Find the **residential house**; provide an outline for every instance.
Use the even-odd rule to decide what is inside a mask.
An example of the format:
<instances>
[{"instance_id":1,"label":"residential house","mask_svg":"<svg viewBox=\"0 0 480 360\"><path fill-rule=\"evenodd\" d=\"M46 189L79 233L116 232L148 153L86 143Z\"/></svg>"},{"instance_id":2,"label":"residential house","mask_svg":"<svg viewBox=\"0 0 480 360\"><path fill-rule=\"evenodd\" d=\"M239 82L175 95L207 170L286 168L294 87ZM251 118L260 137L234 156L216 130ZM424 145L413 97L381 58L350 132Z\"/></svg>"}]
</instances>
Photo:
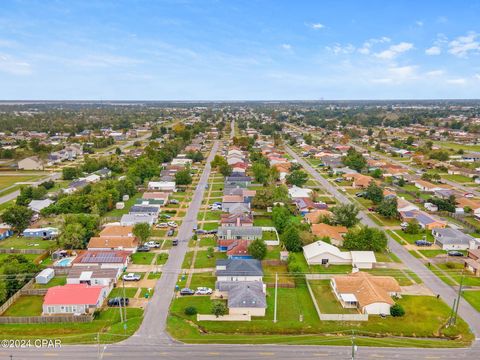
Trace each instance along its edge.
<instances>
[{"instance_id":1,"label":"residential house","mask_svg":"<svg viewBox=\"0 0 480 360\"><path fill-rule=\"evenodd\" d=\"M99 234L100 237L107 237L111 238L118 237L122 238L125 237L129 238L134 236L133 231L133 226L110 225L108 225L103 228Z\"/></svg>"},{"instance_id":2,"label":"residential house","mask_svg":"<svg viewBox=\"0 0 480 360\"><path fill-rule=\"evenodd\" d=\"M253 257L248 253L248 248L252 240L245 240L247 239L239 240L233 240L219 240L220 244L223 245L228 244L226 251L227 257L230 259L249 259ZM220 247L223 248L223 246Z\"/></svg>"},{"instance_id":3,"label":"residential house","mask_svg":"<svg viewBox=\"0 0 480 360\"><path fill-rule=\"evenodd\" d=\"M390 315L390 309L395 303L392 297L400 296L401 289L398 283L393 277L387 276L374 276L368 273L359 271L348 275L336 276L332 277L330 284L335 295L344 308L356 308L364 314L379 315L381 314L386 315Z\"/></svg>"},{"instance_id":4,"label":"residential house","mask_svg":"<svg viewBox=\"0 0 480 360\"><path fill-rule=\"evenodd\" d=\"M184 166L182 167L190 166L192 163L193 162L192 159L187 158L177 157L178 158L174 158L171 162L171 165L176 166Z\"/></svg>"},{"instance_id":5,"label":"residential house","mask_svg":"<svg viewBox=\"0 0 480 360\"><path fill-rule=\"evenodd\" d=\"M33 156L18 161L18 169L23 170L44 170L44 161L37 156Z\"/></svg>"},{"instance_id":6,"label":"residential house","mask_svg":"<svg viewBox=\"0 0 480 360\"><path fill-rule=\"evenodd\" d=\"M131 214L126 214L122 215L120 222L120 225L125 226L133 226L139 223L147 223L151 225L152 225L156 222L156 218L155 216L143 213L129 213Z\"/></svg>"},{"instance_id":7,"label":"residential house","mask_svg":"<svg viewBox=\"0 0 480 360\"><path fill-rule=\"evenodd\" d=\"M160 211L160 205L148 204L150 205L139 204L135 204L130 208L129 213L132 214L145 214L153 216L155 219L159 217Z\"/></svg>"},{"instance_id":8,"label":"residential house","mask_svg":"<svg viewBox=\"0 0 480 360\"><path fill-rule=\"evenodd\" d=\"M476 218L480 219L480 200L462 197L456 197L457 207L462 208L468 208L472 209L473 213Z\"/></svg>"},{"instance_id":9,"label":"residential house","mask_svg":"<svg viewBox=\"0 0 480 360\"><path fill-rule=\"evenodd\" d=\"M439 246L444 250L459 250L476 249L480 248L480 239L477 239L457 229L451 228L435 228L431 231L434 238L434 243Z\"/></svg>"},{"instance_id":10,"label":"residential house","mask_svg":"<svg viewBox=\"0 0 480 360\"><path fill-rule=\"evenodd\" d=\"M423 229L431 230L435 228L445 228L447 224L446 222L436 218L434 216L430 215L423 211L417 210L411 211L405 211L399 212L402 221L410 222L411 221L416 221L420 226Z\"/></svg>"},{"instance_id":11,"label":"residential house","mask_svg":"<svg viewBox=\"0 0 480 360\"><path fill-rule=\"evenodd\" d=\"M265 316L265 312L267 307L266 294L266 286L260 281L218 281L216 285L217 293L218 294L227 299L227 306L229 310L229 315L240 315Z\"/></svg>"},{"instance_id":12,"label":"residential house","mask_svg":"<svg viewBox=\"0 0 480 360\"><path fill-rule=\"evenodd\" d=\"M28 206L31 210L37 213L40 213L41 210L49 206L54 203L54 201L50 199L45 199L43 200L31 200Z\"/></svg>"},{"instance_id":13,"label":"residential house","mask_svg":"<svg viewBox=\"0 0 480 360\"><path fill-rule=\"evenodd\" d=\"M55 286L48 289L43 301L43 315L54 315L71 314L69 315L80 314L93 313L96 309L101 307L107 296L108 288L103 286L90 286L86 284L68 284L61 286Z\"/></svg>"},{"instance_id":14,"label":"residential house","mask_svg":"<svg viewBox=\"0 0 480 360\"><path fill-rule=\"evenodd\" d=\"M300 198L310 198L313 191L312 189L306 189L298 187L295 185L288 189L289 196L293 199Z\"/></svg>"},{"instance_id":15,"label":"residential house","mask_svg":"<svg viewBox=\"0 0 480 360\"><path fill-rule=\"evenodd\" d=\"M351 174L344 174L343 177L344 178L349 181L352 181L352 186L356 188L364 188L368 187L371 182L373 181L377 183L378 185L379 181L370 176L357 173L353 173Z\"/></svg>"},{"instance_id":16,"label":"residential house","mask_svg":"<svg viewBox=\"0 0 480 360\"><path fill-rule=\"evenodd\" d=\"M221 214L221 218L220 223L222 227L252 227L253 225L253 216L250 214Z\"/></svg>"},{"instance_id":17,"label":"residential house","mask_svg":"<svg viewBox=\"0 0 480 360\"><path fill-rule=\"evenodd\" d=\"M96 183L100 181L101 179L100 175L94 173L92 174L88 174L90 175L86 176L84 180L89 183Z\"/></svg>"},{"instance_id":18,"label":"residential house","mask_svg":"<svg viewBox=\"0 0 480 360\"><path fill-rule=\"evenodd\" d=\"M320 240L303 247L304 257L309 265L351 265L356 268L371 269L376 262L374 252L370 251L342 251L337 247Z\"/></svg>"},{"instance_id":19,"label":"residential house","mask_svg":"<svg viewBox=\"0 0 480 360\"><path fill-rule=\"evenodd\" d=\"M222 226L218 228L217 238L221 240L241 240L239 239L249 240L262 239L262 228L257 226L247 226L249 227L241 226Z\"/></svg>"},{"instance_id":20,"label":"residential house","mask_svg":"<svg viewBox=\"0 0 480 360\"><path fill-rule=\"evenodd\" d=\"M227 176L225 182L226 185L233 185L245 188L251 185L252 178L248 176L238 175L236 176Z\"/></svg>"},{"instance_id":21,"label":"residential house","mask_svg":"<svg viewBox=\"0 0 480 360\"><path fill-rule=\"evenodd\" d=\"M295 205L299 211L301 215L304 215L312 211L319 209L323 209L323 210L327 209L328 206L324 203L319 203L313 202L310 198L306 197L307 198L295 198L293 201Z\"/></svg>"},{"instance_id":22,"label":"residential house","mask_svg":"<svg viewBox=\"0 0 480 360\"><path fill-rule=\"evenodd\" d=\"M224 195L222 199L222 211L226 212L230 212L230 208L235 205L238 204L242 204L250 209L250 203L246 203L243 196L241 195Z\"/></svg>"},{"instance_id":23,"label":"residential house","mask_svg":"<svg viewBox=\"0 0 480 360\"><path fill-rule=\"evenodd\" d=\"M130 251L120 250L84 250L79 253L78 256L73 259L72 264L73 267L78 266L88 266L97 265L103 268L124 269L127 267L131 253Z\"/></svg>"},{"instance_id":24,"label":"residential house","mask_svg":"<svg viewBox=\"0 0 480 360\"><path fill-rule=\"evenodd\" d=\"M99 237L94 237L90 238L87 248L90 250L125 250L134 253L139 245L138 239L134 236L124 237L114 237L103 236Z\"/></svg>"},{"instance_id":25,"label":"residential house","mask_svg":"<svg viewBox=\"0 0 480 360\"><path fill-rule=\"evenodd\" d=\"M419 207L408 201L403 198L397 198L397 210L398 212L415 211L419 210Z\"/></svg>"},{"instance_id":26,"label":"residential house","mask_svg":"<svg viewBox=\"0 0 480 360\"><path fill-rule=\"evenodd\" d=\"M88 266L82 267L83 266L72 267L69 271L66 278L66 284L84 284L98 286L104 286L108 288L108 293L113 288L121 272L119 269L102 268L96 264L92 266Z\"/></svg>"},{"instance_id":27,"label":"residential house","mask_svg":"<svg viewBox=\"0 0 480 360\"><path fill-rule=\"evenodd\" d=\"M12 229L8 226L3 226L3 223L1 227L0 225L0 240L3 240L13 235L13 233Z\"/></svg>"},{"instance_id":28,"label":"residential house","mask_svg":"<svg viewBox=\"0 0 480 360\"><path fill-rule=\"evenodd\" d=\"M59 230L58 228L48 227L45 227L41 228L28 228L23 231L22 235L25 237L37 237L47 239L51 239L59 235Z\"/></svg>"},{"instance_id":29,"label":"residential house","mask_svg":"<svg viewBox=\"0 0 480 360\"><path fill-rule=\"evenodd\" d=\"M177 191L175 182L173 181L159 181L155 182L151 180L148 184L148 189L151 190L155 190L169 192L175 192Z\"/></svg>"},{"instance_id":30,"label":"residential house","mask_svg":"<svg viewBox=\"0 0 480 360\"><path fill-rule=\"evenodd\" d=\"M233 203L235 204L230 204L228 207L228 213L231 214L245 214L250 213L250 204L248 203Z\"/></svg>"},{"instance_id":31,"label":"residential house","mask_svg":"<svg viewBox=\"0 0 480 360\"><path fill-rule=\"evenodd\" d=\"M254 282L262 282L263 278L263 270L261 262L255 259L222 259L216 261L216 272L217 282L239 282L243 281Z\"/></svg>"},{"instance_id":32,"label":"residential house","mask_svg":"<svg viewBox=\"0 0 480 360\"><path fill-rule=\"evenodd\" d=\"M169 193L165 192L144 192L142 196L142 200L154 200L158 202L158 204L162 205L166 205L168 202L169 197Z\"/></svg>"},{"instance_id":33,"label":"residential house","mask_svg":"<svg viewBox=\"0 0 480 360\"><path fill-rule=\"evenodd\" d=\"M334 215L331 211L323 209L316 209L312 211L306 214L305 214L304 218L307 223L312 224L316 224L320 223L323 218L330 218Z\"/></svg>"},{"instance_id":34,"label":"residential house","mask_svg":"<svg viewBox=\"0 0 480 360\"><path fill-rule=\"evenodd\" d=\"M328 224L322 223L317 224L312 224L311 228L312 234L319 238L323 238L325 237L329 238L331 243L336 246L343 246L343 237L349 230L344 226L333 226Z\"/></svg>"},{"instance_id":35,"label":"residential house","mask_svg":"<svg viewBox=\"0 0 480 360\"><path fill-rule=\"evenodd\" d=\"M438 190L444 189L448 189L449 187L448 185L440 184L436 184L423 180L419 179L414 181L414 185L419 189L422 191L426 192L430 192L432 193Z\"/></svg>"},{"instance_id":36,"label":"residential house","mask_svg":"<svg viewBox=\"0 0 480 360\"><path fill-rule=\"evenodd\" d=\"M464 260L466 269L471 272L476 276L480 276L480 249L469 249L467 254L467 258Z\"/></svg>"}]
</instances>

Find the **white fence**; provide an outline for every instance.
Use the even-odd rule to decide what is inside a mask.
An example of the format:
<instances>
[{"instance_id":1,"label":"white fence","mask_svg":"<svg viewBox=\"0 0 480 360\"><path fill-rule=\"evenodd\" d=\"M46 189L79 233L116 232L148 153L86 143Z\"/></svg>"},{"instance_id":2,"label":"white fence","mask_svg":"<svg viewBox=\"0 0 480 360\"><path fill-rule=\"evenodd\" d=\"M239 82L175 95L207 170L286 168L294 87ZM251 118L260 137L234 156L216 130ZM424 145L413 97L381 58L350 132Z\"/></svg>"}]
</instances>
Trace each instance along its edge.
<instances>
[{"instance_id":1,"label":"white fence","mask_svg":"<svg viewBox=\"0 0 480 360\"><path fill-rule=\"evenodd\" d=\"M265 243L268 246L276 246L280 244L279 234L278 233L275 227L262 227L262 231L268 231L275 232L276 236L276 240L266 240Z\"/></svg>"}]
</instances>

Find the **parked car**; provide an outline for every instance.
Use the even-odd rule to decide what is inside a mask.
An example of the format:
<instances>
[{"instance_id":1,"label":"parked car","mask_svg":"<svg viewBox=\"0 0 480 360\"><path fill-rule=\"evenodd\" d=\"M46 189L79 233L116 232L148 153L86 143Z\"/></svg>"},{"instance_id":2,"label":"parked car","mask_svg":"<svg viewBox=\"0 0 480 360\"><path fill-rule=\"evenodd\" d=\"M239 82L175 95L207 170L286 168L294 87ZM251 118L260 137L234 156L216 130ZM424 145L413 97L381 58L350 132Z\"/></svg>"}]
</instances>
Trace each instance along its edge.
<instances>
[{"instance_id":1,"label":"parked car","mask_svg":"<svg viewBox=\"0 0 480 360\"><path fill-rule=\"evenodd\" d=\"M176 228L178 225L176 222L172 221L171 221L167 223L168 225L168 226Z\"/></svg>"},{"instance_id":2,"label":"parked car","mask_svg":"<svg viewBox=\"0 0 480 360\"><path fill-rule=\"evenodd\" d=\"M367 209L369 210L367 211L371 212L375 212L377 210L375 208L371 207Z\"/></svg>"},{"instance_id":3,"label":"parked car","mask_svg":"<svg viewBox=\"0 0 480 360\"><path fill-rule=\"evenodd\" d=\"M179 200L175 199L172 199L168 201L170 202L168 203L173 204L179 204Z\"/></svg>"},{"instance_id":4,"label":"parked car","mask_svg":"<svg viewBox=\"0 0 480 360\"><path fill-rule=\"evenodd\" d=\"M116 297L108 300L107 304L109 305L107 306L128 306L129 304L129 298L117 297Z\"/></svg>"},{"instance_id":5,"label":"parked car","mask_svg":"<svg viewBox=\"0 0 480 360\"><path fill-rule=\"evenodd\" d=\"M415 245L420 246L424 246L429 247L427 246L432 246L432 243L428 241L424 240L417 240L416 242L415 240Z\"/></svg>"},{"instance_id":6,"label":"parked car","mask_svg":"<svg viewBox=\"0 0 480 360\"><path fill-rule=\"evenodd\" d=\"M153 241L148 241L148 242L144 244L146 246L150 248L160 248L161 244L159 242Z\"/></svg>"},{"instance_id":7,"label":"parked car","mask_svg":"<svg viewBox=\"0 0 480 360\"><path fill-rule=\"evenodd\" d=\"M166 223L159 223L155 226L158 228L164 228L168 227L168 224Z\"/></svg>"},{"instance_id":8,"label":"parked car","mask_svg":"<svg viewBox=\"0 0 480 360\"><path fill-rule=\"evenodd\" d=\"M174 239L172 242L173 247L174 246L177 246L178 244L178 239Z\"/></svg>"},{"instance_id":9,"label":"parked car","mask_svg":"<svg viewBox=\"0 0 480 360\"><path fill-rule=\"evenodd\" d=\"M209 184L206 184L205 187L206 190L210 189L209 188Z\"/></svg>"},{"instance_id":10,"label":"parked car","mask_svg":"<svg viewBox=\"0 0 480 360\"><path fill-rule=\"evenodd\" d=\"M469 198L473 198L474 196L474 194L472 193L466 193L465 192L464 197Z\"/></svg>"},{"instance_id":11,"label":"parked car","mask_svg":"<svg viewBox=\"0 0 480 360\"><path fill-rule=\"evenodd\" d=\"M343 181L345 179L341 178L337 178L333 180L338 183L339 183Z\"/></svg>"},{"instance_id":12,"label":"parked car","mask_svg":"<svg viewBox=\"0 0 480 360\"><path fill-rule=\"evenodd\" d=\"M202 235L207 233L206 231L202 229L199 229L194 232L198 235Z\"/></svg>"},{"instance_id":13,"label":"parked car","mask_svg":"<svg viewBox=\"0 0 480 360\"><path fill-rule=\"evenodd\" d=\"M123 275L123 277L122 277L124 281L139 281L141 278L141 276L137 274L133 273L130 273Z\"/></svg>"},{"instance_id":14,"label":"parked car","mask_svg":"<svg viewBox=\"0 0 480 360\"><path fill-rule=\"evenodd\" d=\"M147 246L142 245L142 246L137 247L137 252L149 252L150 250L151 249Z\"/></svg>"},{"instance_id":15,"label":"parked car","mask_svg":"<svg viewBox=\"0 0 480 360\"><path fill-rule=\"evenodd\" d=\"M358 192L354 195L357 197L363 197L367 194L364 192Z\"/></svg>"},{"instance_id":16,"label":"parked car","mask_svg":"<svg viewBox=\"0 0 480 360\"><path fill-rule=\"evenodd\" d=\"M450 256L463 257L464 255L463 253L459 251L455 251L451 250L450 252L449 250L447 254Z\"/></svg>"},{"instance_id":17,"label":"parked car","mask_svg":"<svg viewBox=\"0 0 480 360\"><path fill-rule=\"evenodd\" d=\"M407 228L408 224L409 226L408 222L402 222L400 225L402 230L406 230L404 229Z\"/></svg>"},{"instance_id":18,"label":"parked car","mask_svg":"<svg viewBox=\"0 0 480 360\"><path fill-rule=\"evenodd\" d=\"M216 229L214 230L206 231L205 234L217 234L218 230Z\"/></svg>"},{"instance_id":19,"label":"parked car","mask_svg":"<svg viewBox=\"0 0 480 360\"><path fill-rule=\"evenodd\" d=\"M213 292L211 288L203 287L198 287L195 292L196 295L209 295Z\"/></svg>"},{"instance_id":20,"label":"parked car","mask_svg":"<svg viewBox=\"0 0 480 360\"><path fill-rule=\"evenodd\" d=\"M174 229L169 229L167 232L167 236L169 236L169 237L174 235Z\"/></svg>"},{"instance_id":21,"label":"parked car","mask_svg":"<svg viewBox=\"0 0 480 360\"><path fill-rule=\"evenodd\" d=\"M180 290L180 295L184 296L185 295L194 295L195 293L196 292L191 289L187 288L184 288Z\"/></svg>"}]
</instances>

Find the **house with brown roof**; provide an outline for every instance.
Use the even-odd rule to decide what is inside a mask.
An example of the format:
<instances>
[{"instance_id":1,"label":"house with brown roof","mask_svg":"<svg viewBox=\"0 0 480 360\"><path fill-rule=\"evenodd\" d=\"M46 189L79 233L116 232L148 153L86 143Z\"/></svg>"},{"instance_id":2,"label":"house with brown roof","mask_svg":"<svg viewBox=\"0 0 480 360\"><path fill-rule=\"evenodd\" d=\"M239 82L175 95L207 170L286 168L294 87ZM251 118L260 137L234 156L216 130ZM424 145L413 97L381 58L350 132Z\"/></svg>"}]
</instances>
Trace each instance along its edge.
<instances>
[{"instance_id":1,"label":"house with brown roof","mask_svg":"<svg viewBox=\"0 0 480 360\"><path fill-rule=\"evenodd\" d=\"M362 314L390 314L390 309L394 304L393 296L399 296L401 289L398 283L393 277L387 276L374 276L365 272L358 271L351 274L343 276L336 276L332 277L330 284L333 292L344 308L357 308Z\"/></svg>"},{"instance_id":2,"label":"house with brown roof","mask_svg":"<svg viewBox=\"0 0 480 360\"><path fill-rule=\"evenodd\" d=\"M113 237L103 236L101 237L92 237L89 242L87 248L90 250L124 250L128 251L135 252L139 244L137 238L133 236L119 237Z\"/></svg>"},{"instance_id":3,"label":"house with brown roof","mask_svg":"<svg viewBox=\"0 0 480 360\"><path fill-rule=\"evenodd\" d=\"M372 177L370 176L357 173L352 173L348 174L344 174L343 177L347 180L352 181L352 186L356 188L366 188L373 181L377 183L378 184L380 184L380 182Z\"/></svg>"},{"instance_id":4,"label":"house with brown roof","mask_svg":"<svg viewBox=\"0 0 480 360\"><path fill-rule=\"evenodd\" d=\"M467 257L464 261L464 268L471 272L476 276L480 276L480 249L469 249L468 252Z\"/></svg>"},{"instance_id":5,"label":"house with brown roof","mask_svg":"<svg viewBox=\"0 0 480 360\"><path fill-rule=\"evenodd\" d=\"M99 235L101 237L130 237L134 236L133 233L133 226L132 226L110 225L108 226L107 226L103 229L102 230Z\"/></svg>"},{"instance_id":6,"label":"house with brown roof","mask_svg":"<svg viewBox=\"0 0 480 360\"><path fill-rule=\"evenodd\" d=\"M324 209L318 209L305 214L304 218L307 223L312 224L316 224L320 223L321 219L324 218L329 218L333 216L333 214L331 211Z\"/></svg>"},{"instance_id":7,"label":"house with brown roof","mask_svg":"<svg viewBox=\"0 0 480 360\"><path fill-rule=\"evenodd\" d=\"M229 227L234 226L249 227L253 226L253 216L250 214L244 214L238 213L240 214L221 214L221 221L220 219L221 226Z\"/></svg>"},{"instance_id":8,"label":"house with brown roof","mask_svg":"<svg viewBox=\"0 0 480 360\"><path fill-rule=\"evenodd\" d=\"M317 237L321 238L328 237L333 245L339 246L343 246L343 235L347 234L348 229L344 226L334 226L322 223L318 224L312 224L311 229L312 233Z\"/></svg>"}]
</instances>

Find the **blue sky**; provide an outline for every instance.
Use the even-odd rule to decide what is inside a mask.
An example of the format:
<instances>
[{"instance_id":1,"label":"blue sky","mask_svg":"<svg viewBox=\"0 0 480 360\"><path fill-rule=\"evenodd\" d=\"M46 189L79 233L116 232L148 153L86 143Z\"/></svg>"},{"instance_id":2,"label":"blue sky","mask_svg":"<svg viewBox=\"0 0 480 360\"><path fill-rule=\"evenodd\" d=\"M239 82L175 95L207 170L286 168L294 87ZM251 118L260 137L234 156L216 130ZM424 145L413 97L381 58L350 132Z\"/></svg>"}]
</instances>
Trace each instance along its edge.
<instances>
[{"instance_id":1,"label":"blue sky","mask_svg":"<svg viewBox=\"0 0 480 360\"><path fill-rule=\"evenodd\" d=\"M399 1L300 1L277 0L273 1L187 1L50 1L2 0L0 11L0 99L44 99L227 100L313 99L480 98L480 1Z\"/></svg>"}]
</instances>

